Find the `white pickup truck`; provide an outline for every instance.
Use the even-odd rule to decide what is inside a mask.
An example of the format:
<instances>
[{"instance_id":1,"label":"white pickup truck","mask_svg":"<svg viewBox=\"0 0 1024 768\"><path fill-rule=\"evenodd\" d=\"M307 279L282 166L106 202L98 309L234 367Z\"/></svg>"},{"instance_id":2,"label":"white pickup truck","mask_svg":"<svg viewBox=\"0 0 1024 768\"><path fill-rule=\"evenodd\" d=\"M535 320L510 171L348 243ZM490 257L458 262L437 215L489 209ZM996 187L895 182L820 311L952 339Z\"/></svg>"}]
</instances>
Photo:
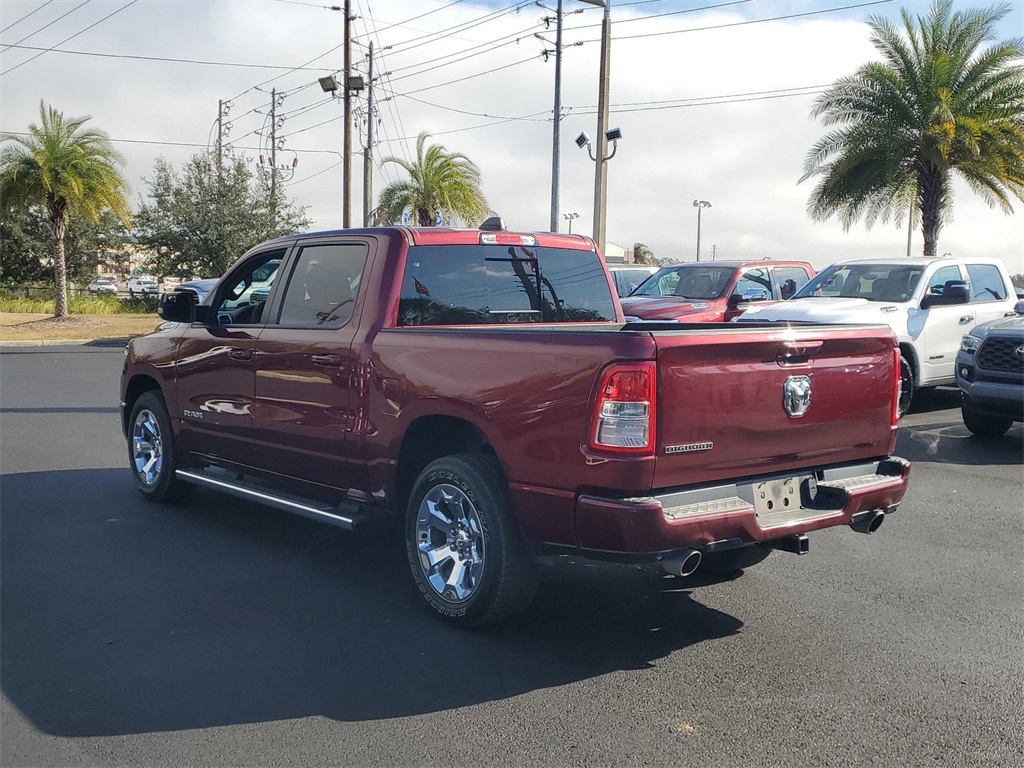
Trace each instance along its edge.
<instances>
[{"instance_id":1,"label":"white pickup truck","mask_svg":"<svg viewBox=\"0 0 1024 768\"><path fill-rule=\"evenodd\" d=\"M915 389L954 384L954 364L961 338L978 324L1014 314L1015 293L1005 265L996 258L938 258L895 258L848 261L835 264L820 272L788 301L750 308L737 319L833 323L883 323L889 325L897 336L902 354L900 413L908 411Z\"/></svg>"}]
</instances>

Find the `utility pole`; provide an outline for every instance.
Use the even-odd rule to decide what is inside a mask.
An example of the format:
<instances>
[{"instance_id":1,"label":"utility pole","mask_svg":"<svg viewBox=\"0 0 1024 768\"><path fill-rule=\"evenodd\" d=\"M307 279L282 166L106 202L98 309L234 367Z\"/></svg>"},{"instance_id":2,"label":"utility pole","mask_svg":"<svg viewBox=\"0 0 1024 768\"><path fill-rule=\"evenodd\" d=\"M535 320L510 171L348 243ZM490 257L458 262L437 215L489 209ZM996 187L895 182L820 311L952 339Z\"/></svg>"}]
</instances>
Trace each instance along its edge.
<instances>
[{"instance_id":1,"label":"utility pole","mask_svg":"<svg viewBox=\"0 0 1024 768\"><path fill-rule=\"evenodd\" d=\"M216 150L218 174L222 169L223 134L223 127L224 105L223 100L218 100L217 135Z\"/></svg>"},{"instance_id":2,"label":"utility pole","mask_svg":"<svg viewBox=\"0 0 1024 768\"><path fill-rule=\"evenodd\" d=\"M344 25L344 121L345 125L344 134L343 163L344 191L343 214L343 228L349 228L351 224L351 170L352 143L351 130L352 126L351 113L351 91L349 85L351 73L351 0L345 0L344 7L345 20Z\"/></svg>"},{"instance_id":3,"label":"utility pole","mask_svg":"<svg viewBox=\"0 0 1024 768\"><path fill-rule=\"evenodd\" d=\"M602 257L605 253L607 178L606 164L603 160L607 149L606 131L608 126L610 79L610 55L611 37L610 0L603 0L604 9L601 38L598 121L596 141L597 145L596 154L597 158L595 176L593 237Z\"/></svg>"},{"instance_id":4,"label":"utility pole","mask_svg":"<svg viewBox=\"0 0 1024 768\"><path fill-rule=\"evenodd\" d=\"M363 227L371 226L370 218L372 199L372 175L373 167L372 158L374 121L373 90L373 44L372 40L369 44L369 54L367 92L367 142L364 154L363 187Z\"/></svg>"},{"instance_id":5,"label":"utility pole","mask_svg":"<svg viewBox=\"0 0 1024 768\"><path fill-rule=\"evenodd\" d=\"M276 134L277 123L276 118L276 107L277 103L276 88L271 90L270 127L270 137L271 137L269 158L271 179L271 205L273 218L276 222L276 184L277 178L276 147L277 145Z\"/></svg>"},{"instance_id":6,"label":"utility pole","mask_svg":"<svg viewBox=\"0 0 1024 768\"><path fill-rule=\"evenodd\" d=\"M560 158L559 140L560 136L561 102L561 71L562 49L563 13L563 0L558 0L557 5L556 18L555 73L553 135L551 208L550 213L550 232L558 232Z\"/></svg>"}]
</instances>

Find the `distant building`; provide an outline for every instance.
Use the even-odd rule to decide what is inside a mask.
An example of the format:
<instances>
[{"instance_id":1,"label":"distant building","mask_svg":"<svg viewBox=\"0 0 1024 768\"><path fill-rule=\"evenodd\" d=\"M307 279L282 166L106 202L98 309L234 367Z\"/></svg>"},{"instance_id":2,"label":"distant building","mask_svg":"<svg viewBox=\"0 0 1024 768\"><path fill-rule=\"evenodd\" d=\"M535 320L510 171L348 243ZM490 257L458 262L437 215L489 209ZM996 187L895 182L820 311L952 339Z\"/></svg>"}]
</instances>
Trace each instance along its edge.
<instances>
[{"instance_id":1,"label":"distant building","mask_svg":"<svg viewBox=\"0 0 1024 768\"><path fill-rule=\"evenodd\" d=\"M617 264L632 263L632 251L626 249L611 242L607 242L603 254L606 263L613 264Z\"/></svg>"}]
</instances>

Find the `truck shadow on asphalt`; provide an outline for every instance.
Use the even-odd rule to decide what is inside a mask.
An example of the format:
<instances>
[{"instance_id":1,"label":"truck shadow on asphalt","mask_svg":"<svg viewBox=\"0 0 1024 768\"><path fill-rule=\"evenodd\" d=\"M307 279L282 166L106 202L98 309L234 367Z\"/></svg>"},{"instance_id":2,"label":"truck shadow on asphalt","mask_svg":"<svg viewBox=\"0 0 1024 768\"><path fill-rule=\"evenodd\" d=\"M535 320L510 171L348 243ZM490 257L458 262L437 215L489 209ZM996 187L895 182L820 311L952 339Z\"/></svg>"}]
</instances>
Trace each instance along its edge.
<instances>
[{"instance_id":1,"label":"truck shadow on asphalt","mask_svg":"<svg viewBox=\"0 0 1024 768\"><path fill-rule=\"evenodd\" d=\"M1004 435L999 437L980 437L973 435L964 425L959 411L960 395L958 388L941 387L919 393L913 402L910 415L902 421L895 454L914 462L948 463L962 465L1024 465L1024 425L1016 424Z\"/></svg>"},{"instance_id":2,"label":"truck shadow on asphalt","mask_svg":"<svg viewBox=\"0 0 1024 768\"><path fill-rule=\"evenodd\" d=\"M641 670L687 646L737 633L743 621L695 602L686 583L638 569L561 564L548 569L534 604L524 616L509 624L473 633L447 627L429 615L414 590L398 533L384 525L348 533L210 492L199 491L186 505L150 505L138 497L126 470L101 469L4 475L0 493L3 537L0 541L0 678L4 695L42 732L58 736L98 736L200 728L320 715L347 722L403 717L493 701L622 670Z\"/></svg>"}]
</instances>

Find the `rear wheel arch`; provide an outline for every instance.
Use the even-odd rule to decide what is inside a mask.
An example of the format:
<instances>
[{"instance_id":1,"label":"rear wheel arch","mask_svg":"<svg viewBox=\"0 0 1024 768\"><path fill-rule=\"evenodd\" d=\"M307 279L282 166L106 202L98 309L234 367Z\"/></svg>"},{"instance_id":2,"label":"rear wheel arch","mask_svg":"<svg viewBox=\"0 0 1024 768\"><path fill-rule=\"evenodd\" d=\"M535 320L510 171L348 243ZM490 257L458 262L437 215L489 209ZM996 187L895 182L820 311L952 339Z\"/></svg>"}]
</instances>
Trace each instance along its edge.
<instances>
[{"instance_id":1,"label":"rear wheel arch","mask_svg":"<svg viewBox=\"0 0 1024 768\"><path fill-rule=\"evenodd\" d=\"M482 454L496 457L496 453L487 438L480 429L468 420L454 416L433 415L420 417L410 424L403 437L398 454L397 477L397 488L398 496L395 510L405 510L412 488L423 469L433 461L445 456L457 454Z\"/></svg>"}]
</instances>

